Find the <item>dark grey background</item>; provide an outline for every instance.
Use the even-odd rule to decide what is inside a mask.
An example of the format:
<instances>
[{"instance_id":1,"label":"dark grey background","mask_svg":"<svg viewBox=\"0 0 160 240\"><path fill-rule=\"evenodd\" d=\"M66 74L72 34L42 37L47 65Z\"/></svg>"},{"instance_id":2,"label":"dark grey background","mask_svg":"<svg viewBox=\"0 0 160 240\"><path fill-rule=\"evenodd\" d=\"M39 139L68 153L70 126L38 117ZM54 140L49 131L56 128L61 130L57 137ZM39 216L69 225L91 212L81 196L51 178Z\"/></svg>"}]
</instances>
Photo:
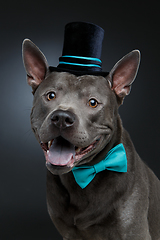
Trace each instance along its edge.
<instances>
[{"instance_id":1,"label":"dark grey background","mask_svg":"<svg viewBox=\"0 0 160 240\"><path fill-rule=\"evenodd\" d=\"M30 122L29 117L32 104L32 96L30 87L26 83L26 77L21 58L21 45L24 38L30 38L43 52L46 56L50 65L54 66L58 66L58 59L61 55L63 41L64 27L66 23L73 21L86 21L95 23L105 29L105 34L102 57L104 71L109 71L118 60L133 49L139 49L142 54L142 59L138 75L133 85L131 94L125 100L124 104L120 109L121 114L125 128L129 131L136 148L142 158L151 167L158 177L160 177L160 161L159 157L160 149L160 136L159 124L160 114L159 97L160 81L159 77L160 73L159 59L160 49L159 45L160 41L159 1L109 1L105 0L79 1L51 1L47 0L41 1L34 0L22 1L11 1L4 0L0 6L0 102L1 112L0 123L0 194L0 239L24 239L28 240L37 239L62 239L55 229L47 213L45 191L45 177L46 173L45 162L43 154L30 129Z\"/></svg>"}]
</instances>

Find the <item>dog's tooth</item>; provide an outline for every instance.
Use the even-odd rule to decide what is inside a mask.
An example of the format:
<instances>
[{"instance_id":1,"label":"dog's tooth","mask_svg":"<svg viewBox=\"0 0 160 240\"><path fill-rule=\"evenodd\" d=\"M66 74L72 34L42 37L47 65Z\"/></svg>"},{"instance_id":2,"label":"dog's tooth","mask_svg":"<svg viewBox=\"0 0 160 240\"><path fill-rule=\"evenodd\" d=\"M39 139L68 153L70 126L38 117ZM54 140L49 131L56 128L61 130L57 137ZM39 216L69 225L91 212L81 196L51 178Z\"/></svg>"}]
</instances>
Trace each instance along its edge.
<instances>
[{"instance_id":1,"label":"dog's tooth","mask_svg":"<svg viewBox=\"0 0 160 240\"><path fill-rule=\"evenodd\" d=\"M47 150L47 155L49 152L49 150Z\"/></svg>"},{"instance_id":2,"label":"dog's tooth","mask_svg":"<svg viewBox=\"0 0 160 240\"><path fill-rule=\"evenodd\" d=\"M50 148L52 144L53 140L50 140L48 143L48 148Z\"/></svg>"},{"instance_id":3,"label":"dog's tooth","mask_svg":"<svg viewBox=\"0 0 160 240\"><path fill-rule=\"evenodd\" d=\"M52 147L51 146L52 141L49 141L48 144L48 148Z\"/></svg>"},{"instance_id":4,"label":"dog's tooth","mask_svg":"<svg viewBox=\"0 0 160 240\"><path fill-rule=\"evenodd\" d=\"M81 148L78 147L76 150L76 153L79 153L81 149Z\"/></svg>"}]
</instances>

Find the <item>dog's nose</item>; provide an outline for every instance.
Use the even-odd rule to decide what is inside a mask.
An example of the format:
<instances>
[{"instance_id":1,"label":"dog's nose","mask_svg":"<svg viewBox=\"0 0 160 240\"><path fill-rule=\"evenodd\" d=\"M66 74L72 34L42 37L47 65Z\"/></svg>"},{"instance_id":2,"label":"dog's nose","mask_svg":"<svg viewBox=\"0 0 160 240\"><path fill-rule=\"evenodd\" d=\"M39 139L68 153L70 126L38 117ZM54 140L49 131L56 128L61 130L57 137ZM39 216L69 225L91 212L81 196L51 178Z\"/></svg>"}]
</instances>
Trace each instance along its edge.
<instances>
[{"instance_id":1,"label":"dog's nose","mask_svg":"<svg viewBox=\"0 0 160 240\"><path fill-rule=\"evenodd\" d=\"M63 129L69 127L70 127L74 124L75 120L75 115L72 113L68 111L58 110L56 111L52 114L51 119L52 123L57 127Z\"/></svg>"}]
</instances>

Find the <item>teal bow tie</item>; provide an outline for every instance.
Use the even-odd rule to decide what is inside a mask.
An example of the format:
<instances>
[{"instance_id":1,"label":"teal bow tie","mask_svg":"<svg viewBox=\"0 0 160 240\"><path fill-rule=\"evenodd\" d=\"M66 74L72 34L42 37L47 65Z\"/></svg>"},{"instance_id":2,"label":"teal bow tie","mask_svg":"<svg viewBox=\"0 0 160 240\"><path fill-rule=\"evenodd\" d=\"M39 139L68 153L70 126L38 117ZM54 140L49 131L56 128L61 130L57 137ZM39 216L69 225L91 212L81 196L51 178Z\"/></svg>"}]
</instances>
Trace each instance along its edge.
<instances>
[{"instance_id":1,"label":"teal bow tie","mask_svg":"<svg viewBox=\"0 0 160 240\"><path fill-rule=\"evenodd\" d=\"M77 183L82 189L84 188L92 181L96 174L107 169L107 170L119 172L127 172L127 159L125 150L123 144L119 144L110 150L104 159L100 162L96 164L91 166L83 165L78 166L73 168L72 171L75 179Z\"/></svg>"}]
</instances>

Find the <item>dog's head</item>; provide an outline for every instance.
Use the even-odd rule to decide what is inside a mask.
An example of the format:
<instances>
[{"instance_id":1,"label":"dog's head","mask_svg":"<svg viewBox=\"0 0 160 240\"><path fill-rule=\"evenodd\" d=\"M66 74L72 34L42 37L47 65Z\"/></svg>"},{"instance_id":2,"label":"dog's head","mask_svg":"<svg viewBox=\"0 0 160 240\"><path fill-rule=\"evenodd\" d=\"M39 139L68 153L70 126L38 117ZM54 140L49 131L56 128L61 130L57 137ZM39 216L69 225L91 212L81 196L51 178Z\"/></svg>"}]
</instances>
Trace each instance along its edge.
<instances>
[{"instance_id":1,"label":"dog's head","mask_svg":"<svg viewBox=\"0 0 160 240\"><path fill-rule=\"evenodd\" d=\"M117 130L117 126L118 106L122 103L125 96L129 94L132 82L134 81L138 69L140 58L140 54L138 50L133 51L121 59L113 68L107 77L88 75L77 76L66 72L51 72L46 59L42 52L29 40L26 39L23 43L23 58L24 64L27 74L28 83L32 88L34 96L33 106L31 114L31 123L33 131L43 150L45 155L47 168L54 174L62 174L70 171L74 166L87 163L92 165L92 160L107 146L112 142Z\"/></svg>"}]
</instances>

